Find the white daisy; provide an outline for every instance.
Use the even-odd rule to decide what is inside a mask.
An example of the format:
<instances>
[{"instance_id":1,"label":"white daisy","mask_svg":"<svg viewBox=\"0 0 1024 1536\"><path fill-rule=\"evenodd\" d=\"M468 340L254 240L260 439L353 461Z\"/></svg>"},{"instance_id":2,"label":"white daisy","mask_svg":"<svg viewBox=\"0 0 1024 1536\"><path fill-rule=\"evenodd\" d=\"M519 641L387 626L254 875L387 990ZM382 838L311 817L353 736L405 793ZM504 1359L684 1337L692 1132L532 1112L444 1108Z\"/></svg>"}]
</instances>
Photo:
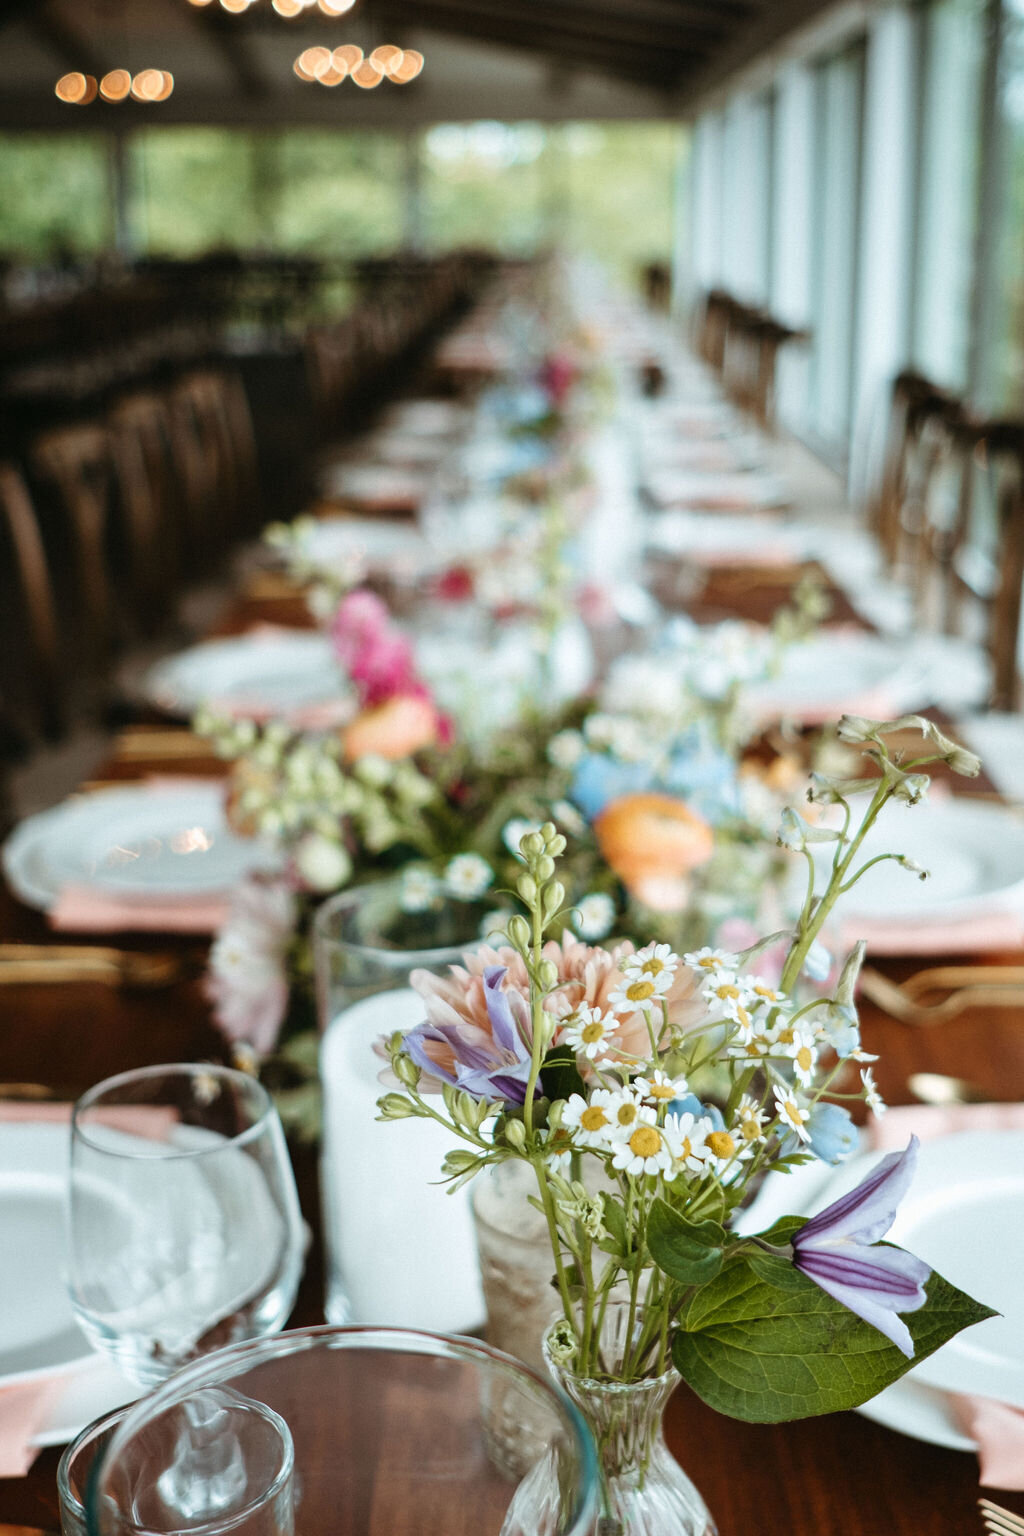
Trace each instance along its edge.
<instances>
[{"instance_id":1,"label":"white daisy","mask_svg":"<svg viewBox=\"0 0 1024 1536\"><path fill-rule=\"evenodd\" d=\"M662 1070L658 1069L648 1076L637 1077L632 1083L633 1090L647 1100L654 1100L656 1106L670 1103L674 1099L681 1097L689 1091L686 1077L669 1078Z\"/></svg>"},{"instance_id":2,"label":"white daisy","mask_svg":"<svg viewBox=\"0 0 1024 1536\"><path fill-rule=\"evenodd\" d=\"M548 743L547 754L549 761L555 766L564 770L570 770L575 767L586 750L583 738L578 731L566 729L555 734Z\"/></svg>"},{"instance_id":3,"label":"white daisy","mask_svg":"<svg viewBox=\"0 0 1024 1536\"><path fill-rule=\"evenodd\" d=\"M651 942L642 949L626 956L620 963L620 968L629 979L646 978L656 982L667 973L673 978L679 963L679 958L666 943ZM668 990L667 985L658 990Z\"/></svg>"},{"instance_id":4,"label":"white daisy","mask_svg":"<svg viewBox=\"0 0 1024 1536\"><path fill-rule=\"evenodd\" d=\"M763 1003L775 1005L788 1001L787 995L771 986L764 978L757 975L748 975L741 978L742 984L747 995L747 1000L752 1003Z\"/></svg>"},{"instance_id":5,"label":"white daisy","mask_svg":"<svg viewBox=\"0 0 1024 1536\"><path fill-rule=\"evenodd\" d=\"M493 882L494 874L489 864L477 854L465 853L452 858L444 872L444 881L447 892L457 899L465 901L479 900Z\"/></svg>"},{"instance_id":6,"label":"white daisy","mask_svg":"<svg viewBox=\"0 0 1024 1536\"><path fill-rule=\"evenodd\" d=\"M702 1145L707 1155L707 1162L712 1171L720 1174L741 1154L741 1145L729 1131L711 1128L705 1136Z\"/></svg>"},{"instance_id":7,"label":"white daisy","mask_svg":"<svg viewBox=\"0 0 1024 1536\"><path fill-rule=\"evenodd\" d=\"M637 1122L625 1138L618 1142L612 1160L613 1167L635 1177L660 1173L671 1179L675 1172L674 1164L676 1160L669 1137L664 1129L657 1126L654 1110L640 1109Z\"/></svg>"},{"instance_id":8,"label":"white daisy","mask_svg":"<svg viewBox=\"0 0 1024 1536\"><path fill-rule=\"evenodd\" d=\"M572 914L573 926L581 938L588 942L595 942L605 937L610 931L615 919L616 909L614 900L605 893L593 892L584 896L577 904Z\"/></svg>"},{"instance_id":9,"label":"white daisy","mask_svg":"<svg viewBox=\"0 0 1024 1536\"><path fill-rule=\"evenodd\" d=\"M887 1107L874 1080L872 1068L868 1067L861 1070L861 1079L864 1090L865 1101L876 1116L881 1117L886 1111Z\"/></svg>"},{"instance_id":10,"label":"white daisy","mask_svg":"<svg viewBox=\"0 0 1024 1536\"><path fill-rule=\"evenodd\" d=\"M680 1115L667 1115L664 1129L674 1151L676 1161L682 1170L692 1173L701 1174L706 1170L708 1154L705 1144L706 1136L715 1128L709 1117L695 1117L690 1111Z\"/></svg>"},{"instance_id":11,"label":"white daisy","mask_svg":"<svg viewBox=\"0 0 1024 1536\"><path fill-rule=\"evenodd\" d=\"M817 1058L817 1050L812 1035L797 1028L788 1032L791 1037L784 1046L780 1046L772 1054L781 1054L792 1060L795 1075L801 1086L808 1086L813 1077Z\"/></svg>"},{"instance_id":12,"label":"white daisy","mask_svg":"<svg viewBox=\"0 0 1024 1536\"><path fill-rule=\"evenodd\" d=\"M588 1099L574 1093L567 1102L562 1115L562 1127L571 1134L574 1142L581 1146L606 1147L610 1144L615 1126L614 1117L616 1096L608 1089L594 1089Z\"/></svg>"},{"instance_id":13,"label":"white daisy","mask_svg":"<svg viewBox=\"0 0 1024 1536\"><path fill-rule=\"evenodd\" d=\"M642 1107L640 1096L634 1092L632 1087L611 1091L607 1106L613 1129L612 1133L616 1140L628 1135L639 1121Z\"/></svg>"},{"instance_id":14,"label":"white daisy","mask_svg":"<svg viewBox=\"0 0 1024 1536\"><path fill-rule=\"evenodd\" d=\"M750 1020L750 1027L742 1027L727 1047L727 1054L731 1059L754 1061L766 1059L777 1052L772 1032L768 1031L763 1020L759 1021Z\"/></svg>"},{"instance_id":15,"label":"white daisy","mask_svg":"<svg viewBox=\"0 0 1024 1536\"><path fill-rule=\"evenodd\" d=\"M747 991L741 979L733 972L722 969L709 975L701 990L701 996L710 1006L723 1010L729 1010L747 1002Z\"/></svg>"},{"instance_id":16,"label":"white daisy","mask_svg":"<svg viewBox=\"0 0 1024 1536\"><path fill-rule=\"evenodd\" d=\"M421 866L408 866L402 871L400 900L401 910L411 913L429 911L440 892L439 882L431 870Z\"/></svg>"},{"instance_id":17,"label":"white daisy","mask_svg":"<svg viewBox=\"0 0 1024 1536\"><path fill-rule=\"evenodd\" d=\"M655 975L627 971L622 981L608 996L609 1005L624 1013L652 1007L672 988L673 972L665 970Z\"/></svg>"},{"instance_id":18,"label":"white daisy","mask_svg":"<svg viewBox=\"0 0 1024 1536\"><path fill-rule=\"evenodd\" d=\"M575 1050L593 1060L607 1053L611 1036L619 1026L620 1020L613 1014L605 1014L602 1009L592 1007L584 1002L580 1004L576 1010L565 1022L563 1039Z\"/></svg>"},{"instance_id":19,"label":"white daisy","mask_svg":"<svg viewBox=\"0 0 1024 1536\"><path fill-rule=\"evenodd\" d=\"M742 1094L736 1107L736 1117L733 1129L737 1132L742 1143L751 1148L759 1141L763 1139L763 1129L765 1113L759 1102L748 1094Z\"/></svg>"},{"instance_id":20,"label":"white daisy","mask_svg":"<svg viewBox=\"0 0 1024 1536\"><path fill-rule=\"evenodd\" d=\"M807 1126L810 1111L803 1106L794 1092L775 1086L774 1093L776 1113L784 1125L796 1133L803 1142L809 1142L810 1136Z\"/></svg>"},{"instance_id":21,"label":"white daisy","mask_svg":"<svg viewBox=\"0 0 1024 1536\"><path fill-rule=\"evenodd\" d=\"M697 951L688 953L683 956L684 964L696 970L714 973L720 970L735 972L739 964L739 957L735 954L719 949L706 946Z\"/></svg>"}]
</instances>

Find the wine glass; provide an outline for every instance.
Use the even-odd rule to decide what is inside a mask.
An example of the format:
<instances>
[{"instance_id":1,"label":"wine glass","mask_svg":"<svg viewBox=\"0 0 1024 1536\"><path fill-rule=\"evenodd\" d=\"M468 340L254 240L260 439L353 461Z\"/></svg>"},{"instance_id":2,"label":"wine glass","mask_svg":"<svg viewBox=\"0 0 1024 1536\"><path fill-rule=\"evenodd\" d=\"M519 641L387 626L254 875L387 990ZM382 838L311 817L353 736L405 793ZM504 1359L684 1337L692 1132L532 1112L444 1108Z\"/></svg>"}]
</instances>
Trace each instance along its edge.
<instances>
[{"instance_id":1,"label":"wine glass","mask_svg":"<svg viewBox=\"0 0 1024 1536\"><path fill-rule=\"evenodd\" d=\"M267 1091L251 1076L219 1066L176 1064L129 1071L95 1085L77 1103L72 1114L69 1244L69 1288L75 1317L91 1341L142 1387L151 1387L188 1362L223 1346L279 1331L292 1308L302 1268L303 1231L290 1160L279 1119Z\"/></svg>"}]
</instances>

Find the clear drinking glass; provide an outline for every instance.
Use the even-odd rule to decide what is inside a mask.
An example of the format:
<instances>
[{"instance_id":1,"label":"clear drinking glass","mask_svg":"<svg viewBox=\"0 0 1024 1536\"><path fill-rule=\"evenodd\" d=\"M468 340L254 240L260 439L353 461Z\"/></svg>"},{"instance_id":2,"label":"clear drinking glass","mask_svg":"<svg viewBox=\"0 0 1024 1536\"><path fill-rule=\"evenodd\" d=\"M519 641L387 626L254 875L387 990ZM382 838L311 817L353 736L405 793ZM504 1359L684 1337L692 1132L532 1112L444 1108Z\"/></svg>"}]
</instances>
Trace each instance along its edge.
<instances>
[{"instance_id":1,"label":"clear drinking glass","mask_svg":"<svg viewBox=\"0 0 1024 1536\"><path fill-rule=\"evenodd\" d=\"M453 1143L449 1132L426 1118L379 1123L375 1103L388 1089L380 1080L388 1061L374 1050L375 1042L397 1030L407 1030L426 1018L426 1005L410 984L410 973L416 969L442 974L479 943L480 905L442 900L429 912L403 912L400 881L389 880L339 893L319 907L312 928L322 1042L320 1064L323 1095L321 1189L327 1280L325 1313L332 1322L423 1328L438 1332L466 1332L483 1321L484 1310L466 1188L450 1196L438 1182L442 1160Z\"/></svg>"},{"instance_id":2,"label":"clear drinking glass","mask_svg":"<svg viewBox=\"0 0 1024 1536\"><path fill-rule=\"evenodd\" d=\"M263 1086L246 1074L217 1066L177 1064L127 1072L96 1085L79 1100L73 1112L69 1217L69 1287L75 1316L91 1341L143 1386L153 1386L187 1362L227 1344L279 1331L292 1308L302 1268L302 1225L289 1155L276 1109Z\"/></svg>"},{"instance_id":3,"label":"clear drinking glass","mask_svg":"<svg viewBox=\"0 0 1024 1536\"><path fill-rule=\"evenodd\" d=\"M105 1449L88 1497L89 1536L162 1536L195 1526L163 1523L150 1503L140 1524L139 1495L161 1485L170 1455L180 1455L181 1434L194 1400L225 1396L263 1409L286 1425L294 1452L290 1511L277 1510L282 1528L338 1536L579 1536L589 1536L596 1518L598 1489L595 1447L581 1413L550 1381L479 1342L401 1330L309 1328L228 1349L192 1365L127 1412ZM543 1463L532 1472L524 1497L504 1463L493 1433L496 1400L508 1414L527 1413L544 1421ZM244 1513L230 1529L239 1536L262 1536L269 1528Z\"/></svg>"}]
</instances>

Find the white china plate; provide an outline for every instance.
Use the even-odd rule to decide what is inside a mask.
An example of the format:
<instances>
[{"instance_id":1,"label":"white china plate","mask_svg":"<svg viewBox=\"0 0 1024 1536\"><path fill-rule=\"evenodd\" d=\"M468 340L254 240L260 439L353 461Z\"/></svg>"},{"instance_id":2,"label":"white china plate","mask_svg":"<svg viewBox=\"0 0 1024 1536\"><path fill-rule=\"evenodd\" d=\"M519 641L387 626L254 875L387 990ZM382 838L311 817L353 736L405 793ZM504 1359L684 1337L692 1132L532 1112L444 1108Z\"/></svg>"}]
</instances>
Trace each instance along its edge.
<instances>
[{"instance_id":1,"label":"white china plate","mask_svg":"<svg viewBox=\"0 0 1024 1536\"><path fill-rule=\"evenodd\" d=\"M145 683L146 696L160 708L179 715L190 716L200 705L208 704L239 717L287 716L296 710L337 699L347 688L326 636L298 630L267 634L257 632L200 644L162 660L148 672Z\"/></svg>"},{"instance_id":2,"label":"white china plate","mask_svg":"<svg viewBox=\"0 0 1024 1536\"><path fill-rule=\"evenodd\" d=\"M66 1286L66 1204L70 1132L68 1124L0 1123L0 1227L8 1260L0 1268L0 1389L81 1366L92 1354L91 1347L74 1320Z\"/></svg>"},{"instance_id":3,"label":"white china plate","mask_svg":"<svg viewBox=\"0 0 1024 1536\"><path fill-rule=\"evenodd\" d=\"M816 722L848 713L880 718L928 703L927 691L931 666L908 645L864 632L823 632L804 642L790 646L783 655L778 675L744 691L744 706L759 719L784 716Z\"/></svg>"},{"instance_id":4,"label":"white china plate","mask_svg":"<svg viewBox=\"0 0 1024 1536\"><path fill-rule=\"evenodd\" d=\"M194 785L131 784L75 798L24 820L9 837L2 850L3 870L14 893L28 904L48 911L66 884L86 884L125 894L179 897L225 894L249 872L279 868L281 856L257 840L237 837L226 824L221 786L199 782Z\"/></svg>"},{"instance_id":5,"label":"white china plate","mask_svg":"<svg viewBox=\"0 0 1024 1536\"><path fill-rule=\"evenodd\" d=\"M312 567L330 571L355 561L372 564L401 560L426 562L428 551L422 532L414 525L388 522L383 520L351 518L320 518L304 528L299 543L299 553Z\"/></svg>"},{"instance_id":6,"label":"white china plate","mask_svg":"<svg viewBox=\"0 0 1024 1536\"><path fill-rule=\"evenodd\" d=\"M858 917L873 921L967 917L989 909L1010 909L1024 903L1024 822L1000 804L952 798L908 807L896 806L868 833L862 846L862 861L889 851L905 855L930 873L924 882L892 860L873 866L841 900L836 910L845 922L855 922ZM831 856L827 843L814 850L822 860Z\"/></svg>"},{"instance_id":7,"label":"white china plate","mask_svg":"<svg viewBox=\"0 0 1024 1536\"><path fill-rule=\"evenodd\" d=\"M716 473L658 468L649 471L646 477L646 489L657 506L668 508L676 507L698 510L704 507L720 507L729 510L784 507L792 502L792 494L780 478L758 472L723 472Z\"/></svg>"},{"instance_id":8,"label":"white china plate","mask_svg":"<svg viewBox=\"0 0 1024 1536\"><path fill-rule=\"evenodd\" d=\"M856 1411L913 1437L954 1448L973 1449L973 1442L959 1430L946 1396L948 1392L987 1396L1024 1407L1024 1131L976 1131L922 1141L916 1175L887 1238L919 1255L952 1282L1002 1313L956 1336L902 1379ZM744 1232L763 1230L783 1214L815 1214L854 1187L884 1154L873 1152L860 1155L833 1169L814 1164L768 1181L737 1227Z\"/></svg>"}]
</instances>

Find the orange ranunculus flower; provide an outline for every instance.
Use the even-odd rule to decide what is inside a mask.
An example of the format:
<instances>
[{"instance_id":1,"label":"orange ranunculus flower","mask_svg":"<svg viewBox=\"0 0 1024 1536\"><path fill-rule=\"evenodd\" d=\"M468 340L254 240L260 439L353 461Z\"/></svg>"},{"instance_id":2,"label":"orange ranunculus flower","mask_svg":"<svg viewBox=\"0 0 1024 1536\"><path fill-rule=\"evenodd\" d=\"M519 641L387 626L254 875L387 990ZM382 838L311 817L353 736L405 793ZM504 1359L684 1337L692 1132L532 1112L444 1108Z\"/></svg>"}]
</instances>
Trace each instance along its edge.
<instances>
[{"instance_id":1,"label":"orange ranunculus flower","mask_svg":"<svg viewBox=\"0 0 1024 1536\"><path fill-rule=\"evenodd\" d=\"M374 755L393 760L404 758L435 743L438 737L439 719L433 703L426 697L405 694L394 696L382 704L362 711L343 732L344 760L351 762L368 755Z\"/></svg>"},{"instance_id":2,"label":"orange ranunculus flower","mask_svg":"<svg viewBox=\"0 0 1024 1536\"><path fill-rule=\"evenodd\" d=\"M608 803L594 822L594 832L604 858L636 899L657 911L678 911L684 907L689 895L689 873L712 858L714 838L711 826L679 799L666 793L646 792L623 795Z\"/></svg>"}]
</instances>

